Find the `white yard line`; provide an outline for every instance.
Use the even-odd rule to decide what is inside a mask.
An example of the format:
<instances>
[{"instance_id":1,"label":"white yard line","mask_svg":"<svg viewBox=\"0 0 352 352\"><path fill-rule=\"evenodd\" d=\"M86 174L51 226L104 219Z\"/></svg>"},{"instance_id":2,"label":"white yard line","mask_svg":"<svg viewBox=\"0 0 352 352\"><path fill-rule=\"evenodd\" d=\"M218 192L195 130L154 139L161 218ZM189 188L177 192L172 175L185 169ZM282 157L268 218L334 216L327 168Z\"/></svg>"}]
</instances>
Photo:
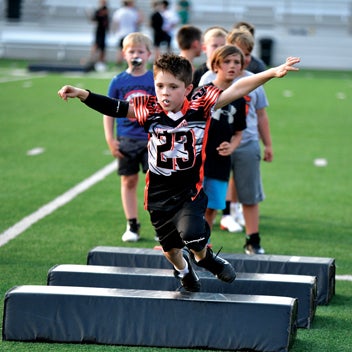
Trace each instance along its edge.
<instances>
[{"instance_id":1,"label":"white yard line","mask_svg":"<svg viewBox=\"0 0 352 352\"><path fill-rule=\"evenodd\" d=\"M335 278L336 280L345 281L352 281L352 275L336 275Z\"/></svg>"},{"instance_id":2,"label":"white yard line","mask_svg":"<svg viewBox=\"0 0 352 352\"><path fill-rule=\"evenodd\" d=\"M22 81L26 81L38 78L42 78L45 76L27 76L29 77L25 77L7 78L0 78L0 83L8 83Z\"/></svg>"},{"instance_id":3,"label":"white yard line","mask_svg":"<svg viewBox=\"0 0 352 352\"><path fill-rule=\"evenodd\" d=\"M27 216L0 234L0 247L4 245L11 240L17 237L32 225L37 222L41 219L48 215L52 213L59 208L72 200L81 193L85 191L97 183L116 170L116 161L114 161L109 164L89 177L72 188L52 201L43 206L33 213Z\"/></svg>"},{"instance_id":4,"label":"white yard line","mask_svg":"<svg viewBox=\"0 0 352 352\"><path fill-rule=\"evenodd\" d=\"M0 83L8 83L20 81L26 81L39 78L42 78L48 75L44 73L37 73L35 74L28 72L24 69L8 69L5 71L0 69L0 73L5 75L2 77L0 77Z\"/></svg>"}]
</instances>

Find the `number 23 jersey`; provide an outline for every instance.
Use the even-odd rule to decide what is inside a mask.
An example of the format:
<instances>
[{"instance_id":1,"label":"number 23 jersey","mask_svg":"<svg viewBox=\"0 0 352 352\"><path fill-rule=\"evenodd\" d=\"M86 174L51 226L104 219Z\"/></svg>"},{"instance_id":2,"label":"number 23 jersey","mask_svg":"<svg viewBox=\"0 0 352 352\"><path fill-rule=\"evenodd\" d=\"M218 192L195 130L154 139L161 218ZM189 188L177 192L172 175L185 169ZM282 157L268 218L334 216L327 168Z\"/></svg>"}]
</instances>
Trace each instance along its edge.
<instances>
[{"instance_id":1,"label":"number 23 jersey","mask_svg":"<svg viewBox=\"0 0 352 352\"><path fill-rule=\"evenodd\" d=\"M145 208L149 210L157 210L170 211L178 209L184 202L196 197L202 188L203 168L202 154L204 133L207 119L211 117L211 111L221 92L216 86L204 86L196 92L190 101L185 99L182 109L176 113L164 111L157 101L156 96L147 96L135 97L132 102L137 120L149 134L148 149L148 155L149 169L146 176L145 203Z\"/></svg>"}]
</instances>

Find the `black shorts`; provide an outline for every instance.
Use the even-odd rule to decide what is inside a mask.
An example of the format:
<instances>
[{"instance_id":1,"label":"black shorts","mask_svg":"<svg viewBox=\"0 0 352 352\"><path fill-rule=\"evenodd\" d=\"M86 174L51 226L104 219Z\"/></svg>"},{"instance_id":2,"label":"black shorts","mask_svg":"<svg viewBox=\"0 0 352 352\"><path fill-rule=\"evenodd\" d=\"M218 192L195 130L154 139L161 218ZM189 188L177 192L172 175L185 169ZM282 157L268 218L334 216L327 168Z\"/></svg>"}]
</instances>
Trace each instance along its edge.
<instances>
[{"instance_id":1,"label":"black shorts","mask_svg":"<svg viewBox=\"0 0 352 352\"><path fill-rule=\"evenodd\" d=\"M141 168L144 174L148 169L148 157L147 142L146 140L142 140L123 137L119 137L120 144L119 151L125 156L118 160L118 167L117 171L118 175L125 175L125 176L137 174Z\"/></svg>"},{"instance_id":2,"label":"black shorts","mask_svg":"<svg viewBox=\"0 0 352 352\"><path fill-rule=\"evenodd\" d=\"M163 31L159 32L159 31L154 33L154 37L153 39L154 45L155 47L159 47L162 43L167 43L165 44L169 47L171 44L171 36L167 33Z\"/></svg>"},{"instance_id":3,"label":"black shorts","mask_svg":"<svg viewBox=\"0 0 352 352\"><path fill-rule=\"evenodd\" d=\"M192 201L191 199L185 202L179 210L167 212L150 210L150 218L155 230L163 250L167 252L174 248L182 248L185 246L196 251L201 251L206 245L210 236L210 229L204 217L205 211L207 207L207 197L203 190L201 190L198 196Z\"/></svg>"},{"instance_id":4,"label":"black shorts","mask_svg":"<svg viewBox=\"0 0 352 352\"><path fill-rule=\"evenodd\" d=\"M98 48L102 50L105 50L106 45L105 34L106 33L98 33L96 34L95 43L97 47Z\"/></svg>"}]
</instances>

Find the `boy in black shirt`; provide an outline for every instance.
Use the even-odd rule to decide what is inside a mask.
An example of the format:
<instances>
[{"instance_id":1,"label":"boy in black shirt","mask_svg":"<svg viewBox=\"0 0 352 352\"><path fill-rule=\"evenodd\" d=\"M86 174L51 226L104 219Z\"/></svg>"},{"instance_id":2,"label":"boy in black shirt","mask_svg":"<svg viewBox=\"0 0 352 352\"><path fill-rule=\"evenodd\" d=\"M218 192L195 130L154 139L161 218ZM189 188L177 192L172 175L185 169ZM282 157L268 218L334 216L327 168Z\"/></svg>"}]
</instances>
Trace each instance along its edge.
<instances>
[{"instance_id":1,"label":"boy in black shirt","mask_svg":"<svg viewBox=\"0 0 352 352\"><path fill-rule=\"evenodd\" d=\"M193 270L189 258L197 265L206 269L225 282L232 282L236 276L235 271L231 264L214 254L206 245L210 236L209 227L203 216L207 205L207 198L202 187L203 164L202 155L202 147L206 120L210 118L212 110L218 109L247 94L252 90L275 77L283 77L290 71L299 70L292 66L299 62L299 58L289 57L284 64L261 73L240 80L223 91L214 86L208 86L198 89L189 102L186 97L192 90L192 68L189 60L174 54L164 54L154 63L154 77L156 96L140 96L129 102L111 99L79 88L66 85L59 90L58 94L64 100L77 97L88 106L106 115L136 119L149 134L149 169L146 177L145 208L149 211L151 220L157 234L165 256L174 267L175 276L180 279L181 284L186 291L200 291L199 278ZM182 250L186 246L190 253Z\"/></svg>"}]
</instances>

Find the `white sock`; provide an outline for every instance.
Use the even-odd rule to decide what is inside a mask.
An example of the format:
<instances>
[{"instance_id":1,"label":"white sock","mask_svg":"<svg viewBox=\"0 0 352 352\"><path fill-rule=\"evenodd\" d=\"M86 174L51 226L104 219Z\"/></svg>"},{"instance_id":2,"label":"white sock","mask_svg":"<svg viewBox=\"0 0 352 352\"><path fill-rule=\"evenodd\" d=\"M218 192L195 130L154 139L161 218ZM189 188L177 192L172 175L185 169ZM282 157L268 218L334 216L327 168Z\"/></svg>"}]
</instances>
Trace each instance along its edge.
<instances>
[{"instance_id":1,"label":"white sock","mask_svg":"<svg viewBox=\"0 0 352 352\"><path fill-rule=\"evenodd\" d=\"M241 204L237 202L231 202L230 207L231 211L231 215L235 216L237 214L241 212Z\"/></svg>"},{"instance_id":2,"label":"white sock","mask_svg":"<svg viewBox=\"0 0 352 352\"><path fill-rule=\"evenodd\" d=\"M183 258L184 263L185 265L184 269L181 270L177 268L174 265L174 267L179 273L179 277L183 278L185 275L189 273L189 270L187 261Z\"/></svg>"}]
</instances>

